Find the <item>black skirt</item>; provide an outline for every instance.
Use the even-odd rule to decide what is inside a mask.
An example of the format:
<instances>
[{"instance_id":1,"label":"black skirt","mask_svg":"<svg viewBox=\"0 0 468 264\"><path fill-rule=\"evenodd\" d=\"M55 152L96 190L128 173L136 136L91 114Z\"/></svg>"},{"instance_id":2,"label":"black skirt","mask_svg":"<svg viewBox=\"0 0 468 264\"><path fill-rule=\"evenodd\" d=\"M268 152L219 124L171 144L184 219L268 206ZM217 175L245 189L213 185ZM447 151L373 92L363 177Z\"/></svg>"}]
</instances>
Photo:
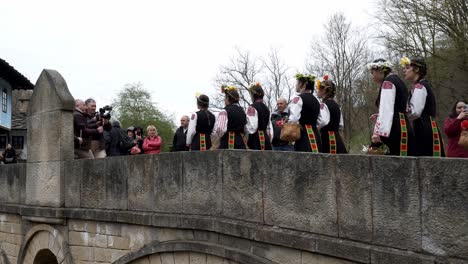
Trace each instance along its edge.
<instances>
[{"instance_id":1,"label":"black skirt","mask_svg":"<svg viewBox=\"0 0 468 264\"><path fill-rule=\"evenodd\" d=\"M321 139L320 135L316 126L308 125L301 125L301 136L299 140L295 141L295 151L306 152L312 152L316 153L321 152ZM309 134L307 129L309 129L309 132L314 132Z\"/></svg>"},{"instance_id":2,"label":"black skirt","mask_svg":"<svg viewBox=\"0 0 468 264\"><path fill-rule=\"evenodd\" d=\"M416 155L421 156L430 156L445 157L445 154L442 140L440 131L435 121L435 119L428 115L424 115L417 119L413 122L416 146Z\"/></svg>"},{"instance_id":3,"label":"black skirt","mask_svg":"<svg viewBox=\"0 0 468 264\"><path fill-rule=\"evenodd\" d=\"M393 117L392 125L389 137L380 136L381 141L388 147L390 152L389 155L402 156L415 156L415 146L414 133L406 115L402 113L395 113Z\"/></svg>"},{"instance_id":4,"label":"black skirt","mask_svg":"<svg viewBox=\"0 0 468 264\"><path fill-rule=\"evenodd\" d=\"M247 147L245 140L242 133L240 132L227 132L221 137L220 142L219 149L246 149Z\"/></svg>"},{"instance_id":5,"label":"black skirt","mask_svg":"<svg viewBox=\"0 0 468 264\"><path fill-rule=\"evenodd\" d=\"M192 143L190 149L192 151L199 151L210 150L212 146L211 139L211 135L209 134L204 134L204 141L201 137L200 133L197 132L194 136L192 140Z\"/></svg>"},{"instance_id":6,"label":"black skirt","mask_svg":"<svg viewBox=\"0 0 468 264\"><path fill-rule=\"evenodd\" d=\"M322 153L343 154L348 153L345 146L344 142L341 137L338 131L321 131L322 149Z\"/></svg>"},{"instance_id":7,"label":"black skirt","mask_svg":"<svg viewBox=\"0 0 468 264\"><path fill-rule=\"evenodd\" d=\"M262 147L259 131L258 131L253 134L250 134L248 138L248 142L247 144L249 148L249 149L258 150L262 150ZM271 142L268 133L264 132L263 132L263 144L264 148L263 150L272 150Z\"/></svg>"}]
</instances>

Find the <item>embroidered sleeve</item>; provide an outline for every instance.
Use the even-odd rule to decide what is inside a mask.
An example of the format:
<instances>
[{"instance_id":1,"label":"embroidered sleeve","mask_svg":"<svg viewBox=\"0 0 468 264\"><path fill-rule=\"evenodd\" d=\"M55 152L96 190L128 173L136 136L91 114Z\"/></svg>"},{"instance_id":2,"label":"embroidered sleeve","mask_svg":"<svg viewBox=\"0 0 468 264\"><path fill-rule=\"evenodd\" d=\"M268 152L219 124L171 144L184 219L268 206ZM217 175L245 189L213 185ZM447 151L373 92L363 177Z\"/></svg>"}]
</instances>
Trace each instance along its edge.
<instances>
[{"instance_id":1,"label":"embroidered sleeve","mask_svg":"<svg viewBox=\"0 0 468 264\"><path fill-rule=\"evenodd\" d=\"M320 105L320 112L318 117L317 124L319 130L327 125L330 121L330 113L328 108L326 104L322 103Z\"/></svg>"},{"instance_id":2,"label":"embroidered sleeve","mask_svg":"<svg viewBox=\"0 0 468 264\"><path fill-rule=\"evenodd\" d=\"M303 102L301 98L302 97L296 96L292 101L289 110L290 110L290 114L288 120L288 122L295 123L299 123L299 122L301 115L302 108Z\"/></svg>"},{"instance_id":3,"label":"embroidered sleeve","mask_svg":"<svg viewBox=\"0 0 468 264\"><path fill-rule=\"evenodd\" d=\"M245 131L250 134L254 134L258 129L258 113L256 109L254 107L250 106L249 106L247 110L247 122L245 126Z\"/></svg>"},{"instance_id":4,"label":"embroidered sleeve","mask_svg":"<svg viewBox=\"0 0 468 264\"><path fill-rule=\"evenodd\" d=\"M380 99L379 113L374 129L374 134L385 137L389 137L392 125L394 112L394 107L396 92L396 88L394 84L388 81L384 81L381 88L382 89Z\"/></svg>"},{"instance_id":5,"label":"embroidered sleeve","mask_svg":"<svg viewBox=\"0 0 468 264\"><path fill-rule=\"evenodd\" d=\"M197 115L196 113L192 113L187 132L186 139L186 144L189 145L191 144L194 134L195 136L196 130L197 119Z\"/></svg>"},{"instance_id":6,"label":"embroidered sleeve","mask_svg":"<svg viewBox=\"0 0 468 264\"><path fill-rule=\"evenodd\" d=\"M418 83L417 83L414 88L412 92L412 96L408 107L408 117L410 120L414 120L420 117L424 109L426 101L427 95L427 90L422 84Z\"/></svg>"},{"instance_id":7,"label":"embroidered sleeve","mask_svg":"<svg viewBox=\"0 0 468 264\"><path fill-rule=\"evenodd\" d=\"M273 128L271 120L271 117L270 117L267 128L267 132L269 136L270 140L270 144L273 140Z\"/></svg>"},{"instance_id":8,"label":"embroidered sleeve","mask_svg":"<svg viewBox=\"0 0 468 264\"><path fill-rule=\"evenodd\" d=\"M220 138L226 133L227 129L227 125L228 121L227 112L224 110L222 110L218 115L217 119L216 120L214 128L213 133L216 137Z\"/></svg>"},{"instance_id":9,"label":"embroidered sleeve","mask_svg":"<svg viewBox=\"0 0 468 264\"><path fill-rule=\"evenodd\" d=\"M342 113L340 113L340 116L339 129L343 130L344 128L344 121Z\"/></svg>"}]
</instances>

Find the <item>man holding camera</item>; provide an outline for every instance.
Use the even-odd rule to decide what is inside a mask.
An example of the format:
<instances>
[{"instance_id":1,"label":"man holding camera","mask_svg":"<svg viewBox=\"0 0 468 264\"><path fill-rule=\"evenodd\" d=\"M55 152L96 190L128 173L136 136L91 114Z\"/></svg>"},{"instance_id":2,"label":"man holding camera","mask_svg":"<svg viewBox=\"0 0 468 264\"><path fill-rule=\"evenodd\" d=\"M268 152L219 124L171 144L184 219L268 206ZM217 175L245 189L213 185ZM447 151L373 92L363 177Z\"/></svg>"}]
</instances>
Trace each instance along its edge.
<instances>
[{"instance_id":1,"label":"man holding camera","mask_svg":"<svg viewBox=\"0 0 468 264\"><path fill-rule=\"evenodd\" d=\"M98 133L91 135L91 140L90 149L95 159L96 158L106 158L105 144L105 140L103 136L104 129L108 130L108 131L112 128L110 124L109 119L106 119L104 113L96 112L96 100L90 98L85 101L85 103L87 110L87 127L91 129L96 129Z\"/></svg>"}]
</instances>

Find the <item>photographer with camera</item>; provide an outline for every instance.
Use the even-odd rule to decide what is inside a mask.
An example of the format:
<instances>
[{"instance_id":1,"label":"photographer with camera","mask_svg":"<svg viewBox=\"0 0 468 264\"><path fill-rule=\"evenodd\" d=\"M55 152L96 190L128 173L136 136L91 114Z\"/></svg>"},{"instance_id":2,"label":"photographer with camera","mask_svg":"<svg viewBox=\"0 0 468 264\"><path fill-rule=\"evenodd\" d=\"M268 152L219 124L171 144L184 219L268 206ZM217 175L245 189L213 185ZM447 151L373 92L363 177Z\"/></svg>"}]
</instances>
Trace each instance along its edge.
<instances>
[{"instance_id":1,"label":"photographer with camera","mask_svg":"<svg viewBox=\"0 0 468 264\"><path fill-rule=\"evenodd\" d=\"M109 131L113 128L112 127L109 121L111 116L110 117L110 112L112 109L112 107L106 106L104 108L100 108L98 113L96 110L96 100L90 98L85 101L88 116L87 125L89 129L95 129L99 132L96 134L91 136L91 144L90 148L95 158L106 158L106 153L105 149L106 147L106 143L103 134L104 130Z\"/></svg>"}]
</instances>

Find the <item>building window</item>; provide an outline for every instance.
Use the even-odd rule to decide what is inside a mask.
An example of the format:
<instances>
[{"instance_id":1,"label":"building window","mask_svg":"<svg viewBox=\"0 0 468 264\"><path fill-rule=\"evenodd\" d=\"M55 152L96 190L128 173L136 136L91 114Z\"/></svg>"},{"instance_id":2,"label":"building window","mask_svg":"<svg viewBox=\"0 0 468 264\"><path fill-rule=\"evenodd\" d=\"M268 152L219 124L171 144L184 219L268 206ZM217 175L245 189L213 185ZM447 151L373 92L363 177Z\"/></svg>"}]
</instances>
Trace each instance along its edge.
<instances>
[{"instance_id":1,"label":"building window","mask_svg":"<svg viewBox=\"0 0 468 264\"><path fill-rule=\"evenodd\" d=\"M15 149L23 149L24 145L24 137L22 136L12 136L12 147Z\"/></svg>"},{"instance_id":2,"label":"building window","mask_svg":"<svg viewBox=\"0 0 468 264\"><path fill-rule=\"evenodd\" d=\"M7 144L7 136L5 135L0 135L0 149L5 149Z\"/></svg>"},{"instance_id":3,"label":"building window","mask_svg":"<svg viewBox=\"0 0 468 264\"><path fill-rule=\"evenodd\" d=\"M6 113L7 111L7 91L4 89L2 93L2 111Z\"/></svg>"}]
</instances>

